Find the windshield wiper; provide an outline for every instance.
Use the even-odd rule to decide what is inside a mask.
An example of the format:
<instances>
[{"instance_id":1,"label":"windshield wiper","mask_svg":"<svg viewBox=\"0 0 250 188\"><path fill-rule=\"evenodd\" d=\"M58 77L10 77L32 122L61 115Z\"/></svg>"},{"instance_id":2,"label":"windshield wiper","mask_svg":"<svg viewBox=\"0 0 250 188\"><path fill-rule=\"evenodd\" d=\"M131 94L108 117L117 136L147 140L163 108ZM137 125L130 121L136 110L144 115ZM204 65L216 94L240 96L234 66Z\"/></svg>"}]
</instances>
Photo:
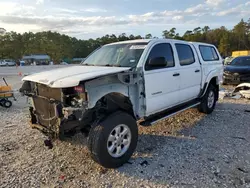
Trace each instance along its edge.
<instances>
[{"instance_id":1,"label":"windshield wiper","mask_svg":"<svg viewBox=\"0 0 250 188\"><path fill-rule=\"evenodd\" d=\"M122 67L119 65L106 64L106 65L103 66L114 67Z\"/></svg>"},{"instance_id":2,"label":"windshield wiper","mask_svg":"<svg viewBox=\"0 0 250 188\"><path fill-rule=\"evenodd\" d=\"M86 63L81 65L88 66L94 66L96 65Z\"/></svg>"}]
</instances>

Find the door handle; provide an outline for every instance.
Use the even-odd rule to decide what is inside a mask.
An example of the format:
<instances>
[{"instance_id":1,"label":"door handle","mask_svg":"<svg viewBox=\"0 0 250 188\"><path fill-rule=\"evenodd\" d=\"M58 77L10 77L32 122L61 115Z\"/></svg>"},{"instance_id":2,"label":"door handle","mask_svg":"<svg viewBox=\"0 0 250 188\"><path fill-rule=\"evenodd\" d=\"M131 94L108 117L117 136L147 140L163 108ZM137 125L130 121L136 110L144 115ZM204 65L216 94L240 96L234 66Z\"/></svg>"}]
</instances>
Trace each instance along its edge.
<instances>
[{"instance_id":1,"label":"door handle","mask_svg":"<svg viewBox=\"0 0 250 188\"><path fill-rule=\"evenodd\" d=\"M198 69L194 71L196 72L194 73L197 73L201 71Z\"/></svg>"},{"instance_id":2,"label":"door handle","mask_svg":"<svg viewBox=\"0 0 250 188\"><path fill-rule=\"evenodd\" d=\"M180 74L178 73L176 73L172 75L175 76L173 77L180 76Z\"/></svg>"}]
</instances>

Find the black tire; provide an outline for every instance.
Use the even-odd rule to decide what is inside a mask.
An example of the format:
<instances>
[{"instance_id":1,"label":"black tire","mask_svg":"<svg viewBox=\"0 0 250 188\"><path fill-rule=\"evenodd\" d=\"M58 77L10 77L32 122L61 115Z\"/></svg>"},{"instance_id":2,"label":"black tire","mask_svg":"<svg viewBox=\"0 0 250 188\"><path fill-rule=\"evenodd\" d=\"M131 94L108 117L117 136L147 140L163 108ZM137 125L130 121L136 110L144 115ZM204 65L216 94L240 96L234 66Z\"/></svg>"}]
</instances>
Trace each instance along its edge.
<instances>
[{"instance_id":1,"label":"black tire","mask_svg":"<svg viewBox=\"0 0 250 188\"><path fill-rule=\"evenodd\" d=\"M12 106L12 102L10 100L6 100L3 102L3 106L6 108L10 108Z\"/></svg>"},{"instance_id":2,"label":"black tire","mask_svg":"<svg viewBox=\"0 0 250 188\"><path fill-rule=\"evenodd\" d=\"M4 100L5 99L0 99L0 106L5 107L3 106Z\"/></svg>"},{"instance_id":3,"label":"black tire","mask_svg":"<svg viewBox=\"0 0 250 188\"><path fill-rule=\"evenodd\" d=\"M216 96L219 94L217 94L218 92L217 90L211 83L208 87L208 88L205 94L202 98L201 100L201 104L198 106L198 110L203 113L207 114L211 114L213 111L215 107L217 100ZM209 96L209 95L212 91L213 92L214 100L213 99L213 104L211 105L208 104Z\"/></svg>"},{"instance_id":4,"label":"black tire","mask_svg":"<svg viewBox=\"0 0 250 188\"><path fill-rule=\"evenodd\" d=\"M136 121L132 116L124 112L120 111L119 111L110 115L105 119L92 127L89 134L88 143L88 147L90 151L92 159L101 165L106 168L116 168L121 166L129 160L137 146L138 134L138 129ZM131 135L131 141L129 146L125 153L121 156L116 158L110 155L107 147L108 143L108 138L111 133L117 125L121 125L121 124L125 125L129 128Z\"/></svg>"}]
</instances>

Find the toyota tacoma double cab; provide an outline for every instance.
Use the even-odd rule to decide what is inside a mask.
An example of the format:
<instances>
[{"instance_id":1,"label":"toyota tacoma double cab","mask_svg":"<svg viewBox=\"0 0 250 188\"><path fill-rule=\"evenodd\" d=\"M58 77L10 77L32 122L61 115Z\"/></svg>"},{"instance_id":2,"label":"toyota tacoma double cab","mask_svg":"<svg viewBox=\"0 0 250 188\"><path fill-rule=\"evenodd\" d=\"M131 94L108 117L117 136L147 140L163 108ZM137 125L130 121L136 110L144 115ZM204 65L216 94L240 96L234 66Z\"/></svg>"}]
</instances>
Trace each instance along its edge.
<instances>
[{"instance_id":1,"label":"toyota tacoma double cab","mask_svg":"<svg viewBox=\"0 0 250 188\"><path fill-rule=\"evenodd\" d=\"M91 53L82 64L29 75L23 78L24 83L19 90L25 95L31 98L32 104L29 110L31 119L30 125L44 133L51 140L60 139L80 133L88 136L88 145L92 158L101 165L107 168L115 168L121 166L129 160L136 148L138 136L138 125L149 126L159 121L189 108L196 107L203 113L210 114L214 110L218 97L219 85L222 79L223 71L222 59L216 47L209 44L166 39L143 40L125 41L105 45Z\"/></svg>"}]
</instances>

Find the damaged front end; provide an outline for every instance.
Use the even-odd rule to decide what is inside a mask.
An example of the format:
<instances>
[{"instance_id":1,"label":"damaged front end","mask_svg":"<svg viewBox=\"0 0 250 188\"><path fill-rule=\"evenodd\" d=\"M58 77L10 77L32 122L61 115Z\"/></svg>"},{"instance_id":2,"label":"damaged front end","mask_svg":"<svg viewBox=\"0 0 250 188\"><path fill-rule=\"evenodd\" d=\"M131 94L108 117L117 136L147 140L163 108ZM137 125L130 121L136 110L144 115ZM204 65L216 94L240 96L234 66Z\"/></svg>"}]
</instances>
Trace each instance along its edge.
<instances>
[{"instance_id":1,"label":"damaged front end","mask_svg":"<svg viewBox=\"0 0 250 188\"><path fill-rule=\"evenodd\" d=\"M237 73L226 71L225 71L223 75L223 82L227 84L232 84L237 85L244 82L250 82L250 74L249 72L245 73L247 72L241 73Z\"/></svg>"},{"instance_id":2,"label":"damaged front end","mask_svg":"<svg viewBox=\"0 0 250 188\"><path fill-rule=\"evenodd\" d=\"M25 81L21 87L20 92L27 96L31 98L32 105L29 109L31 119L30 123L31 127L39 130L51 139L55 139L57 138L62 139L66 136L70 136L80 130L83 129L85 124L83 122L84 114L87 109L87 94L84 89L84 84L80 83L77 87L63 88L51 88L45 85L35 82Z\"/></svg>"}]
</instances>

